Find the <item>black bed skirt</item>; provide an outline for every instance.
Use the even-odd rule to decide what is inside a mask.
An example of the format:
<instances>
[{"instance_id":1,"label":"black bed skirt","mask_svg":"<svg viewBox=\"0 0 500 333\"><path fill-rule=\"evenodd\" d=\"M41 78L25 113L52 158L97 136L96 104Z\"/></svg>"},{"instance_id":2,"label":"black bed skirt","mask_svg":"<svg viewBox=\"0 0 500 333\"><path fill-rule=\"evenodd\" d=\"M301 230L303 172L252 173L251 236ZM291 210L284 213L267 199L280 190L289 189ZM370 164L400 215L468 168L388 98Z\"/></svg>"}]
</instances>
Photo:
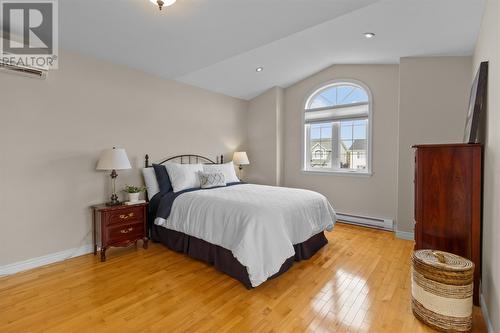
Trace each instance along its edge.
<instances>
[{"instance_id":1,"label":"black bed skirt","mask_svg":"<svg viewBox=\"0 0 500 333\"><path fill-rule=\"evenodd\" d=\"M151 235L153 241L162 243L170 249L174 251L186 254L193 258L207 263L212 265L218 270L234 278L242 283L248 289L252 288L246 267L241 264L233 255L231 251L192 236L156 225L152 225ZM322 231L304 242L294 245L295 255L287 259L283 264L278 272L268 279L274 278L285 272L292 266L294 261L299 261L308 259L329 242Z\"/></svg>"}]
</instances>

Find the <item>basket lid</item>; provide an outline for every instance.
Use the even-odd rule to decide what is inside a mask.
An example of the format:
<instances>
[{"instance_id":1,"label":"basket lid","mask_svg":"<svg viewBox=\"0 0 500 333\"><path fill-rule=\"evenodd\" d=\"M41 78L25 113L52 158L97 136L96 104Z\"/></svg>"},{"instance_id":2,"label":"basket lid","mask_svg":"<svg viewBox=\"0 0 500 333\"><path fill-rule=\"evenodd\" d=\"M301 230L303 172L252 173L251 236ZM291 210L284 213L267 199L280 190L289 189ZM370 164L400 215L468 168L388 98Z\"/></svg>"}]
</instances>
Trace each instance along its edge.
<instances>
[{"instance_id":1,"label":"basket lid","mask_svg":"<svg viewBox=\"0 0 500 333\"><path fill-rule=\"evenodd\" d=\"M423 264L427 265L444 270L455 271L469 271L474 269L474 263L467 259L457 255L450 253L442 251L430 250L416 250L413 255L415 259Z\"/></svg>"}]
</instances>

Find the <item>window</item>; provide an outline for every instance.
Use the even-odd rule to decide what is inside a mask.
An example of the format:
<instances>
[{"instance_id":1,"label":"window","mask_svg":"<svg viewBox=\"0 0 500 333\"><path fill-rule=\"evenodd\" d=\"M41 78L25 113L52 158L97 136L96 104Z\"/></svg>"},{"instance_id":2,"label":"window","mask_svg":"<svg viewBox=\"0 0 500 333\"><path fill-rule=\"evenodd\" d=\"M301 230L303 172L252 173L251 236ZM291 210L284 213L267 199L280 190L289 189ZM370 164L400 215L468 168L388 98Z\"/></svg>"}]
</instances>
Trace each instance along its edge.
<instances>
[{"instance_id":1,"label":"window","mask_svg":"<svg viewBox=\"0 0 500 333\"><path fill-rule=\"evenodd\" d=\"M322 87L309 97L305 106L304 117L305 134L304 155L304 170L309 171L338 172L348 172L369 174L371 170L370 133L371 103L368 91L359 84L351 82L336 82Z\"/></svg>"}]
</instances>

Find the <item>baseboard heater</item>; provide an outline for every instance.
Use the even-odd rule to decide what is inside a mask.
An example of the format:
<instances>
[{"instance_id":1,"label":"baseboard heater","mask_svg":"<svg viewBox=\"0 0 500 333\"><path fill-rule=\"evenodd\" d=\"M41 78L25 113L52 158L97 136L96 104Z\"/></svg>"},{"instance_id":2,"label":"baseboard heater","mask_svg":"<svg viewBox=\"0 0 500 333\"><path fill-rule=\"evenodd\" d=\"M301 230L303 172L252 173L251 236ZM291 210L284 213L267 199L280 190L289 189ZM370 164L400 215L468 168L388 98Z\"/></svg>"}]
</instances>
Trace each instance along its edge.
<instances>
[{"instance_id":1,"label":"baseboard heater","mask_svg":"<svg viewBox=\"0 0 500 333\"><path fill-rule=\"evenodd\" d=\"M337 213L337 220L340 222L357 225L392 231L394 230L393 221L392 219L385 219L356 215L341 213Z\"/></svg>"}]
</instances>

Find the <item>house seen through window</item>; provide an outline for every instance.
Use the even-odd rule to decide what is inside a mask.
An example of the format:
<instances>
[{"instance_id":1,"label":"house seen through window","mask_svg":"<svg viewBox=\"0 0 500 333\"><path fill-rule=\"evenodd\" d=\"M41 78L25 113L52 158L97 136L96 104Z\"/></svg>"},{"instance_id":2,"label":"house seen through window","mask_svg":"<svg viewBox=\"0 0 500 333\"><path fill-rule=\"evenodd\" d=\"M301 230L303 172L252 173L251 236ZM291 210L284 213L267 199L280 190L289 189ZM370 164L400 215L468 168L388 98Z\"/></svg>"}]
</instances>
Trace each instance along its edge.
<instances>
[{"instance_id":1,"label":"house seen through window","mask_svg":"<svg viewBox=\"0 0 500 333\"><path fill-rule=\"evenodd\" d=\"M304 115L305 125L305 135L304 170L309 171L350 172L365 173L370 173L370 123L370 98L366 89L357 84L349 82L341 82L330 84L318 90L310 96L307 102Z\"/></svg>"}]
</instances>

